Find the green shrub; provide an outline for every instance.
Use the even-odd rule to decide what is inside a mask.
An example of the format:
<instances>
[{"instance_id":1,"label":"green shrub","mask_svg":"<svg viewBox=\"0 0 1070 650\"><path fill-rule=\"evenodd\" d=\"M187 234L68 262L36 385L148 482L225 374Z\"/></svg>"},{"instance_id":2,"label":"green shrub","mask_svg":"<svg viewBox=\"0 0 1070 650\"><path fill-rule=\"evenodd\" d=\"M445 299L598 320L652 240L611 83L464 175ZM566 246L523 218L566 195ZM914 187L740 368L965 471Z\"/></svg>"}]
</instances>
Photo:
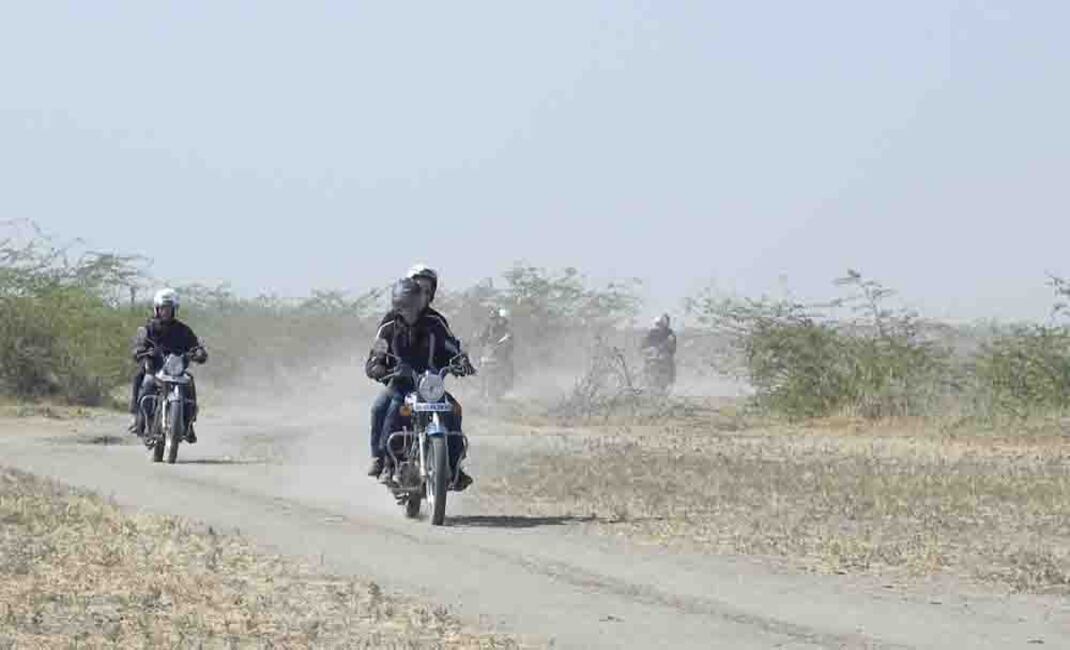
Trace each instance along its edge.
<instances>
[{"instance_id":1,"label":"green shrub","mask_svg":"<svg viewBox=\"0 0 1070 650\"><path fill-rule=\"evenodd\" d=\"M55 397L82 404L102 405L114 387L125 382L129 374L128 348L135 321L131 312L117 305L117 290L140 275L137 258L86 252L72 261L66 252L36 231L28 243L18 244L9 238L0 242L0 392L24 398Z\"/></svg>"},{"instance_id":2,"label":"green shrub","mask_svg":"<svg viewBox=\"0 0 1070 650\"><path fill-rule=\"evenodd\" d=\"M790 300L720 298L708 291L689 302L689 309L703 325L729 340L745 378L755 391L757 405L792 418L815 417L845 412L872 418L926 413L948 389L947 381L953 375L948 351L924 334L922 324L913 312L884 306L893 292L851 270L836 283L850 290L847 296L828 304L805 304ZM846 316L835 318L828 312L846 311Z\"/></svg>"}]
</instances>

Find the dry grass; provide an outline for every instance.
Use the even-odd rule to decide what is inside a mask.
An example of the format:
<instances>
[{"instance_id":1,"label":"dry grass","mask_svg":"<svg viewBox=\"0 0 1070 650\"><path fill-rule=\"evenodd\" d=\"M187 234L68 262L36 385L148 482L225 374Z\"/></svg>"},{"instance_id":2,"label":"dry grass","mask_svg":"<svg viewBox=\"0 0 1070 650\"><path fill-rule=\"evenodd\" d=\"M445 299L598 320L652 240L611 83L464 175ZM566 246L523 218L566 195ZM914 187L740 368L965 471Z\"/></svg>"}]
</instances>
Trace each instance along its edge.
<instances>
[{"instance_id":1,"label":"dry grass","mask_svg":"<svg viewBox=\"0 0 1070 650\"><path fill-rule=\"evenodd\" d=\"M0 397L0 419L41 418L52 420L83 420L106 412L104 410L74 405L70 405L49 401L32 402L8 400Z\"/></svg>"},{"instance_id":2,"label":"dry grass","mask_svg":"<svg viewBox=\"0 0 1070 650\"><path fill-rule=\"evenodd\" d=\"M326 576L300 564L258 554L239 538L196 530L179 519L129 515L91 495L77 493L19 472L0 469L0 647L246 647L471 648L516 647L512 641L467 631L445 611L385 595L376 584Z\"/></svg>"},{"instance_id":3,"label":"dry grass","mask_svg":"<svg viewBox=\"0 0 1070 650\"><path fill-rule=\"evenodd\" d=\"M479 495L484 507L520 509L537 516L595 516L594 530L647 542L721 553L783 558L812 570L913 576L938 574L966 576L1007 585L1019 591L1070 593L1070 439L1056 431L1027 435L940 432L930 423L897 423L874 426L850 420L796 428L772 426L740 429L737 417L706 421L685 418L669 426L615 426L535 437L515 446L484 446Z\"/></svg>"}]
</instances>

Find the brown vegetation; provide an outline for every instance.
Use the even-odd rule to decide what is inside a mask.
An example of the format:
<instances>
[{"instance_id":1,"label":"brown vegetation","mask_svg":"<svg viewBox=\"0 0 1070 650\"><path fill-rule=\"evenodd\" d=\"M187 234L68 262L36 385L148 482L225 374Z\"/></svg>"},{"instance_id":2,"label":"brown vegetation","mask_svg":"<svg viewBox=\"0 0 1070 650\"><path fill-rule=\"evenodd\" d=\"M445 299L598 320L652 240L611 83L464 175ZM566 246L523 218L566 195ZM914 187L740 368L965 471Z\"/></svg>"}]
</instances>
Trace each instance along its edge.
<instances>
[{"instance_id":1,"label":"brown vegetation","mask_svg":"<svg viewBox=\"0 0 1070 650\"><path fill-rule=\"evenodd\" d=\"M467 630L446 612L386 594L374 583L328 576L303 565L258 553L240 538L197 529L179 519L126 514L102 500L15 471L0 469L0 647L245 647L474 648L517 647L509 640Z\"/></svg>"}]
</instances>

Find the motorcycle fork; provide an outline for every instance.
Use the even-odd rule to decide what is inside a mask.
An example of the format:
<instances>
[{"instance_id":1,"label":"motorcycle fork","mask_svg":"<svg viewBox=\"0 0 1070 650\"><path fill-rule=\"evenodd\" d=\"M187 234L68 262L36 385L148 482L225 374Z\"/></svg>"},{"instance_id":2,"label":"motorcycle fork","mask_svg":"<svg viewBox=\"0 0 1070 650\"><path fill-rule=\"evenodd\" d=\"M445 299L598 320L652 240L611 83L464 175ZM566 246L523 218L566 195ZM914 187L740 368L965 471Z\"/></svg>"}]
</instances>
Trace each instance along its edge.
<instances>
[{"instance_id":1,"label":"motorcycle fork","mask_svg":"<svg viewBox=\"0 0 1070 650\"><path fill-rule=\"evenodd\" d=\"M183 416L185 416L185 405L188 400L182 395L182 387L176 383L172 387L164 401L164 412L161 416L166 415L167 408L183 408ZM170 418L163 418L162 426L165 428L165 433L172 433L166 430L170 422ZM188 428L189 422L185 417L182 418L184 423ZM185 431L181 432L173 432L179 435L184 435Z\"/></svg>"}]
</instances>

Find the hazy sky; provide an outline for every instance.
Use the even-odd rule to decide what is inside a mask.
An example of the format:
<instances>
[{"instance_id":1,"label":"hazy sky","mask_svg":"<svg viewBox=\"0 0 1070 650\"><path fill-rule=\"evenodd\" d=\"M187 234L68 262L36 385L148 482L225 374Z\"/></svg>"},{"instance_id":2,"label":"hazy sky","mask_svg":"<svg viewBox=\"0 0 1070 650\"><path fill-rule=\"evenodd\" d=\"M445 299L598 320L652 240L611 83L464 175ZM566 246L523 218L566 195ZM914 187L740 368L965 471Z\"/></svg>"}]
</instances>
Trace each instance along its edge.
<instances>
[{"instance_id":1,"label":"hazy sky","mask_svg":"<svg viewBox=\"0 0 1070 650\"><path fill-rule=\"evenodd\" d=\"M438 265L454 287L496 272L519 258L550 267L574 265L596 277L639 276L647 280L654 307L669 306L711 278L728 291L775 291L783 275L800 295L824 297L831 279L853 266L901 290L915 304L943 317L1043 317L1050 302L1044 271L1070 274L1070 2L923 2L474 2L432 3L7 2L0 5L0 218L31 218L53 233L154 258L157 274L178 279L229 280L242 292L302 293L313 287L358 289L386 282L418 258Z\"/></svg>"}]
</instances>

